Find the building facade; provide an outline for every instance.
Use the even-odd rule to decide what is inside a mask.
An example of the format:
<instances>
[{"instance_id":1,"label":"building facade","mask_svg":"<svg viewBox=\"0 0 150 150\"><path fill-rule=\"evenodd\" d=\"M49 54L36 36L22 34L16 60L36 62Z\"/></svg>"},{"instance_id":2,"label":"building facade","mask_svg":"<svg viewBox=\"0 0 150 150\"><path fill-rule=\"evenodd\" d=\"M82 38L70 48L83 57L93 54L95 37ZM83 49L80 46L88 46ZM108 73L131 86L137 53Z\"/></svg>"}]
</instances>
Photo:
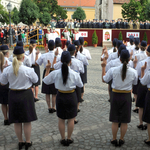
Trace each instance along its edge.
<instances>
[{"instance_id":1,"label":"building facade","mask_svg":"<svg viewBox=\"0 0 150 150\"><path fill-rule=\"evenodd\" d=\"M12 8L16 7L19 11L20 5L22 0L1 0L1 4L6 8L7 11L7 4L10 2L12 4Z\"/></svg>"}]
</instances>

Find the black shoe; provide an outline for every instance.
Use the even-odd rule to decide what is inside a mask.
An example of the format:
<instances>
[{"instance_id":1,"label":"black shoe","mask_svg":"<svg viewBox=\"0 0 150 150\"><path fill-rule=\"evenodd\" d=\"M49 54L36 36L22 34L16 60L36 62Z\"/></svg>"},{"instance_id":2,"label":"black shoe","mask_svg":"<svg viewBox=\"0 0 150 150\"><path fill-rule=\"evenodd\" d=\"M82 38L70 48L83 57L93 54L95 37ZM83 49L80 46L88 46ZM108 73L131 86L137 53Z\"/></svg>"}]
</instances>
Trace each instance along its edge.
<instances>
[{"instance_id":1,"label":"black shoe","mask_svg":"<svg viewBox=\"0 0 150 150\"><path fill-rule=\"evenodd\" d=\"M24 147L22 146L25 146L25 142L19 142L18 144L19 150L20 150Z\"/></svg>"},{"instance_id":2,"label":"black shoe","mask_svg":"<svg viewBox=\"0 0 150 150\"><path fill-rule=\"evenodd\" d=\"M80 109L78 109L77 112L80 112Z\"/></svg>"},{"instance_id":3,"label":"black shoe","mask_svg":"<svg viewBox=\"0 0 150 150\"><path fill-rule=\"evenodd\" d=\"M150 146L150 141L144 140L145 144L146 144Z\"/></svg>"},{"instance_id":4,"label":"black shoe","mask_svg":"<svg viewBox=\"0 0 150 150\"><path fill-rule=\"evenodd\" d=\"M119 146L121 146L126 142L124 140L119 139Z\"/></svg>"},{"instance_id":5,"label":"black shoe","mask_svg":"<svg viewBox=\"0 0 150 150\"><path fill-rule=\"evenodd\" d=\"M52 108L53 112L56 112L56 109Z\"/></svg>"},{"instance_id":6,"label":"black shoe","mask_svg":"<svg viewBox=\"0 0 150 150\"><path fill-rule=\"evenodd\" d=\"M121 123L119 123L118 125L119 129L121 127Z\"/></svg>"},{"instance_id":7,"label":"black shoe","mask_svg":"<svg viewBox=\"0 0 150 150\"><path fill-rule=\"evenodd\" d=\"M84 101L81 97L81 103L84 102Z\"/></svg>"},{"instance_id":8,"label":"black shoe","mask_svg":"<svg viewBox=\"0 0 150 150\"><path fill-rule=\"evenodd\" d=\"M30 143L25 143L25 150L29 150L27 149L32 146L32 142Z\"/></svg>"},{"instance_id":9,"label":"black shoe","mask_svg":"<svg viewBox=\"0 0 150 150\"><path fill-rule=\"evenodd\" d=\"M69 140L71 139L67 139L67 146L68 146L74 142L74 140L73 139Z\"/></svg>"},{"instance_id":10,"label":"black shoe","mask_svg":"<svg viewBox=\"0 0 150 150\"><path fill-rule=\"evenodd\" d=\"M110 99L107 101L110 102Z\"/></svg>"},{"instance_id":11,"label":"black shoe","mask_svg":"<svg viewBox=\"0 0 150 150\"><path fill-rule=\"evenodd\" d=\"M118 146L118 142L117 139L112 141L111 139L111 144L115 145L117 147Z\"/></svg>"},{"instance_id":12,"label":"black shoe","mask_svg":"<svg viewBox=\"0 0 150 150\"><path fill-rule=\"evenodd\" d=\"M138 113L139 111L138 107L137 109L134 109L133 112Z\"/></svg>"},{"instance_id":13,"label":"black shoe","mask_svg":"<svg viewBox=\"0 0 150 150\"><path fill-rule=\"evenodd\" d=\"M63 146L67 146L67 142L64 138L63 140L60 140L60 142Z\"/></svg>"},{"instance_id":14,"label":"black shoe","mask_svg":"<svg viewBox=\"0 0 150 150\"><path fill-rule=\"evenodd\" d=\"M49 108L51 109L47 109L49 110L49 113L53 113L53 109Z\"/></svg>"},{"instance_id":15,"label":"black shoe","mask_svg":"<svg viewBox=\"0 0 150 150\"><path fill-rule=\"evenodd\" d=\"M40 99L35 98L34 97L34 102L40 101L38 100Z\"/></svg>"},{"instance_id":16,"label":"black shoe","mask_svg":"<svg viewBox=\"0 0 150 150\"><path fill-rule=\"evenodd\" d=\"M10 125L9 120L4 120L4 125Z\"/></svg>"},{"instance_id":17,"label":"black shoe","mask_svg":"<svg viewBox=\"0 0 150 150\"><path fill-rule=\"evenodd\" d=\"M144 129L143 124L139 125L136 127L142 130Z\"/></svg>"},{"instance_id":18,"label":"black shoe","mask_svg":"<svg viewBox=\"0 0 150 150\"><path fill-rule=\"evenodd\" d=\"M78 122L78 120L74 120L74 124L77 124Z\"/></svg>"},{"instance_id":19,"label":"black shoe","mask_svg":"<svg viewBox=\"0 0 150 150\"><path fill-rule=\"evenodd\" d=\"M132 102L135 102L135 98L134 99L133 97Z\"/></svg>"},{"instance_id":20,"label":"black shoe","mask_svg":"<svg viewBox=\"0 0 150 150\"><path fill-rule=\"evenodd\" d=\"M146 124L144 125L143 126L143 130L147 130L147 124Z\"/></svg>"}]
</instances>

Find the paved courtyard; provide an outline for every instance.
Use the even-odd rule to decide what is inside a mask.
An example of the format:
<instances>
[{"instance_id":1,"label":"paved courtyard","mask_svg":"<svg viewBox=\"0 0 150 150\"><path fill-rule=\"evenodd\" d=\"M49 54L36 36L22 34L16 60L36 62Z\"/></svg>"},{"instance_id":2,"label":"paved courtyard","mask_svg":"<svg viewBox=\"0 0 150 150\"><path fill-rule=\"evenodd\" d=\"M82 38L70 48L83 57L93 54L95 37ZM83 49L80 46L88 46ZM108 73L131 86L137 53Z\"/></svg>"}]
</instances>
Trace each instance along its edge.
<instances>
[{"instance_id":1,"label":"paved courtyard","mask_svg":"<svg viewBox=\"0 0 150 150\"><path fill-rule=\"evenodd\" d=\"M47 107L44 95L39 92L40 101L36 103L36 111L38 116L38 120L32 123L32 134L31 139L34 145L29 149L34 150L110 150L116 149L119 150L149 150L150 148L142 142L147 138L147 131L142 131L137 129L136 125L138 125L138 114L132 112L132 122L128 125L128 129L127 133L125 137L125 144L120 148L115 147L110 144L110 140L112 137L111 128L111 124L109 121L109 116L110 104L108 100L107 84L102 83L101 76L101 66L100 57L102 49L101 47L94 48L92 47L87 47L90 51L92 58L88 67L88 84L86 84L84 99L84 103L82 103L80 107L81 111L76 118L80 121L75 127L72 137L74 139L74 143L68 147L64 147L59 143L60 137L58 126L58 120L55 112L53 115L48 113ZM7 126L3 126L3 116L0 110L0 150L16 150L18 141L13 128L13 125ZM43 71L43 66L41 66L41 75ZM119 140L119 134L118 137Z\"/></svg>"}]
</instances>

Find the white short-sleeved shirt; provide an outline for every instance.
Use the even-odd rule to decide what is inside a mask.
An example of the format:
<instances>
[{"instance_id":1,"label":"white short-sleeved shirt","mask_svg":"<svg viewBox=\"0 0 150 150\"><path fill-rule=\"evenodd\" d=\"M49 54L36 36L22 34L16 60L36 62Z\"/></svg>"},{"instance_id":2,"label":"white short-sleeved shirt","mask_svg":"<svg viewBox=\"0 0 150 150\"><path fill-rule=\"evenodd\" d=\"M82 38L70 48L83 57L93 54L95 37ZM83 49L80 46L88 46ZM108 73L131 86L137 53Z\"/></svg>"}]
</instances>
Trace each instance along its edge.
<instances>
[{"instance_id":1,"label":"white short-sleeved shirt","mask_svg":"<svg viewBox=\"0 0 150 150\"><path fill-rule=\"evenodd\" d=\"M12 61L11 63L7 57L4 57L4 64L6 64L6 60L9 67L12 63Z\"/></svg>"},{"instance_id":2,"label":"white short-sleeved shirt","mask_svg":"<svg viewBox=\"0 0 150 150\"><path fill-rule=\"evenodd\" d=\"M143 77L143 79L142 77L140 81L142 85L147 85L147 88L150 88L150 70L148 70Z\"/></svg>"},{"instance_id":3,"label":"white short-sleeved shirt","mask_svg":"<svg viewBox=\"0 0 150 150\"><path fill-rule=\"evenodd\" d=\"M48 62L48 60L49 60L51 64L51 68L53 68L53 64L54 56L54 54L55 56L54 51L50 51L46 53L41 55L41 57L35 62L39 65L42 65L43 62L44 65L44 67L45 69ZM58 61L59 57L58 59L58 56L56 61Z\"/></svg>"},{"instance_id":4,"label":"white short-sleeved shirt","mask_svg":"<svg viewBox=\"0 0 150 150\"><path fill-rule=\"evenodd\" d=\"M76 58L77 59L83 62L83 65L87 65L85 66L89 65L88 61L85 55L81 54L78 50Z\"/></svg>"},{"instance_id":5,"label":"white short-sleeved shirt","mask_svg":"<svg viewBox=\"0 0 150 150\"><path fill-rule=\"evenodd\" d=\"M108 56L113 53L114 47L109 50L108 51ZM101 57L103 59L105 57L104 53ZM118 52L117 48L116 49Z\"/></svg>"},{"instance_id":6,"label":"white short-sleeved shirt","mask_svg":"<svg viewBox=\"0 0 150 150\"><path fill-rule=\"evenodd\" d=\"M31 55L29 50L25 52L25 55L27 55L31 63L31 65L35 65L36 54L36 50L34 48L32 52ZM40 52L38 55L38 58L40 58L41 54Z\"/></svg>"},{"instance_id":7,"label":"white short-sleeved shirt","mask_svg":"<svg viewBox=\"0 0 150 150\"><path fill-rule=\"evenodd\" d=\"M138 80L138 76L136 70L132 69L134 68L128 67L125 80L123 82L122 80L122 76L121 74L123 65L118 66L120 67L114 67L108 70L108 71L104 77L103 75L103 80L107 83L112 80L113 80L112 83L111 87L114 89L119 90L124 90L128 91L132 89L132 85L136 85Z\"/></svg>"},{"instance_id":8,"label":"white short-sleeved shirt","mask_svg":"<svg viewBox=\"0 0 150 150\"><path fill-rule=\"evenodd\" d=\"M88 60L91 60L92 59L90 54L89 50L83 47L83 49L82 54L85 55Z\"/></svg>"},{"instance_id":9,"label":"white short-sleeved shirt","mask_svg":"<svg viewBox=\"0 0 150 150\"><path fill-rule=\"evenodd\" d=\"M133 49L134 52L135 46L136 45L131 45L127 47L126 47L129 52L130 54Z\"/></svg>"},{"instance_id":10,"label":"white short-sleeved shirt","mask_svg":"<svg viewBox=\"0 0 150 150\"><path fill-rule=\"evenodd\" d=\"M58 48L58 53L61 57L61 55L63 51L61 47L59 47L55 48L54 50L54 54L57 49Z\"/></svg>"},{"instance_id":11,"label":"white short-sleeved shirt","mask_svg":"<svg viewBox=\"0 0 150 150\"><path fill-rule=\"evenodd\" d=\"M16 77L13 70L13 66L12 65L6 68L5 69L1 75L0 82L1 83L4 85L6 85L9 81L9 88L12 89L27 89L31 87L32 85L32 83L36 83L38 81L38 77L34 71L34 69L32 68L27 67L22 64L24 63L21 63L21 64L18 71L18 75Z\"/></svg>"},{"instance_id":12,"label":"white short-sleeved shirt","mask_svg":"<svg viewBox=\"0 0 150 150\"><path fill-rule=\"evenodd\" d=\"M79 73L84 73L84 67L83 62L77 59L73 56L72 55L70 68L76 72ZM54 65L54 69L57 70L61 68L62 64L62 62L60 61L55 64Z\"/></svg>"},{"instance_id":13,"label":"white short-sleeved shirt","mask_svg":"<svg viewBox=\"0 0 150 150\"><path fill-rule=\"evenodd\" d=\"M29 56L24 55L25 57L24 58L23 65L28 66L26 67L31 67L31 63L28 57ZM9 59L12 63L13 59L13 55L12 54L9 58Z\"/></svg>"},{"instance_id":14,"label":"white short-sleeved shirt","mask_svg":"<svg viewBox=\"0 0 150 150\"><path fill-rule=\"evenodd\" d=\"M115 52L109 55L108 60L107 58L107 63L110 61L115 59L118 58L118 52L119 51Z\"/></svg>"},{"instance_id":15,"label":"white short-sleeved shirt","mask_svg":"<svg viewBox=\"0 0 150 150\"><path fill-rule=\"evenodd\" d=\"M69 71L68 78L65 86L63 83L62 73L61 69L52 71L49 75L44 78L43 81L45 84L49 85L53 83L55 84L55 88L59 90L65 91L69 91L74 89L77 87L75 86L82 87L83 87L83 83L82 83L80 75L68 67L68 73Z\"/></svg>"},{"instance_id":16,"label":"white short-sleeved shirt","mask_svg":"<svg viewBox=\"0 0 150 150\"><path fill-rule=\"evenodd\" d=\"M135 59L135 55L137 58L138 62L143 60L147 58L147 56L145 52L146 51L139 51L139 53L135 54L133 58Z\"/></svg>"}]
</instances>

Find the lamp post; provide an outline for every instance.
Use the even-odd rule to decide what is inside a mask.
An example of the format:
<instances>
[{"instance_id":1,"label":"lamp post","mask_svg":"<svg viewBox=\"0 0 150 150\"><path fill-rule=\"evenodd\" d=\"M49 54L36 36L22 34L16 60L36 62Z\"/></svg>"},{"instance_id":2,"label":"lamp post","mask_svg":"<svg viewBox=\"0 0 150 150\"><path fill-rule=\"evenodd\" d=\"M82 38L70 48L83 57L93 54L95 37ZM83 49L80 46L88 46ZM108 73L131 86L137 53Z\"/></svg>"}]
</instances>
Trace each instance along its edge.
<instances>
[{"instance_id":1,"label":"lamp post","mask_svg":"<svg viewBox=\"0 0 150 150\"><path fill-rule=\"evenodd\" d=\"M13 45L12 36L11 22L11 15L10 14L12 10L12 6L10 2L9 2L7 6L7 8L9 12L9 20L10 28L9 26L10 36L9 35L10 42L10 46Z\"/></svg>"}]
</instances>

